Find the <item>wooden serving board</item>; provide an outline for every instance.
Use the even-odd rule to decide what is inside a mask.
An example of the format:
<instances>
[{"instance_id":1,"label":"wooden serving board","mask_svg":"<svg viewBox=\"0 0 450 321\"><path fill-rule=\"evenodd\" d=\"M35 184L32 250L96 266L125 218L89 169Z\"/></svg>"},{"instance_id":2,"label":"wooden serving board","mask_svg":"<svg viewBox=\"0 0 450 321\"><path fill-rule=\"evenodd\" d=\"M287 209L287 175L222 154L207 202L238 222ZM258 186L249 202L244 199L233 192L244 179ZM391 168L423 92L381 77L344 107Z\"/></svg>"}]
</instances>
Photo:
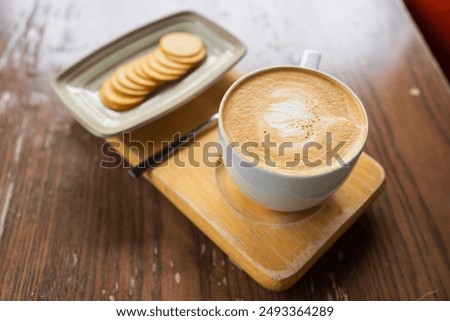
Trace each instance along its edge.
<instances>
[{"instance_id":1,"label":"wooden serving board","mask_svg":"<svg viewBox=\"0 0 450 321\"><path fill-rule=\"evenodd\" d=\"M323 204L312 209L300 212L286 213L277 212L263 208L251 201L235 186L222 165L219 157L210 157L210 163L207 167L201 159L204 155L202 147L209 142L217 141L217 127L213 127L207 132L197 137L198 144L190 144L156 168L145 172L144 177L155 186L238 265L260 284L269 290L280 291L286 289L293 285L320 257L358 218L381 191L385 178L384 169L364 152L349 178L333 196ZM136 165L147 156L153 142L156 150L162 141L171 141L175 132L184 134L208 118L217 111L221 99L226 89L242 74L233 69L217 83L198 97L175 111L126 135L106 139L132 165Z\"/></svg>"}]
</instances>

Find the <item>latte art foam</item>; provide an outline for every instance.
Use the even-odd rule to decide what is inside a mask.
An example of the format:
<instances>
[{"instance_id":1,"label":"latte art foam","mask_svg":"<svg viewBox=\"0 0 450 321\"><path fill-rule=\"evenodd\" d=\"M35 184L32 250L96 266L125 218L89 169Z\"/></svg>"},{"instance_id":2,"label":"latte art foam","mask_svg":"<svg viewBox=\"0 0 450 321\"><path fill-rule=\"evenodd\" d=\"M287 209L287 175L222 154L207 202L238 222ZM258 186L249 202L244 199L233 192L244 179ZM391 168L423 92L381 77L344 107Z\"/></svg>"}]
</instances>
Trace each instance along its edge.
<instances>
[{"instance_id":1,"label":"latte art foam","mask_svg":"<svg viewBox=\"0 0 450 321\"><path fill-rule=\"evenodd\" d=\"M258 147L247 148L248 152L255 153L262 160L259 165L274 170L298 175L312 171L320 171L326 169L327 133L332 133L331 147L335 147L340 141L345 142L339 150L339 154L344 160L348 160L358 152L367 134L367 123L365 114L356 98L345 88L337 82L321 74L293 67L283 67L274 69L269 69L251 76L239 84L229 95L222 108L222 119L224 130L230 142L238 142L241 148L245 142L258 142ZM313 162L321 159L321 165L312 167L304 163L304 147L309 143L320 144L321 148L308 148L308 160ZM267 134L276 145L270 149L270 155L262 145ZM246 160L253 161L254 157L250 157L240 150L236 148ZM279 146L284 142L289 142L291 147L280 150ZM264 160L269 158L276 166L269 166ZM332 167L340 165L333 159Z\"/></svg>"}]
</instances>

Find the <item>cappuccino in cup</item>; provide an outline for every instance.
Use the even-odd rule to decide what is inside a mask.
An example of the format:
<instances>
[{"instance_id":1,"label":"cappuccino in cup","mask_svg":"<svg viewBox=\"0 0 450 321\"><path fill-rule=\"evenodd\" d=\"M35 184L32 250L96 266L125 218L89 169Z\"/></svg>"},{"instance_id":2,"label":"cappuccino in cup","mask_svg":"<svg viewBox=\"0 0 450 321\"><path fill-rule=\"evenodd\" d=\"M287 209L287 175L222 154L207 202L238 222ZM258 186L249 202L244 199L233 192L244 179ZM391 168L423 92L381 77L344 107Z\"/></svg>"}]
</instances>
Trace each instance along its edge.
<instances>
[{"instance_id":1,"label":"cappuccino in cup","mask_svg":"<svg viewBox=\"0 0 450 321\"><path fill-rule=\"evenodd\" d=\"M339 83L332 79L314 71L295 67L279 67L262 71L248 77L232 90L223 104L222 115L222 123L227 140L235 145L235 149L250 163L268 170L290 175L308 175L321 173L346 164L359 152L367 134L367 125L365 113L356 97Z\"/></svg>"},{"instance_id":2,"label":"cappuccino in cup","mask_svg":"<svg viewBox=\"0 0 450 321\"><path fill-rule=\"evenodd\" d=\"M317 70L320 54L313 51L306 51L303 56L301 66L283 66L264 68L251 73L240 78L230 87L222 99L219 110L219 140L222 146L222 156L226 170L241 191L254 201L265 207L279 211L297 211L315 206L326 200L347 178L363 150L368 133L368 122L366 113L360 100L346 85L331 76Z\"/></svg>"}]
</instances>

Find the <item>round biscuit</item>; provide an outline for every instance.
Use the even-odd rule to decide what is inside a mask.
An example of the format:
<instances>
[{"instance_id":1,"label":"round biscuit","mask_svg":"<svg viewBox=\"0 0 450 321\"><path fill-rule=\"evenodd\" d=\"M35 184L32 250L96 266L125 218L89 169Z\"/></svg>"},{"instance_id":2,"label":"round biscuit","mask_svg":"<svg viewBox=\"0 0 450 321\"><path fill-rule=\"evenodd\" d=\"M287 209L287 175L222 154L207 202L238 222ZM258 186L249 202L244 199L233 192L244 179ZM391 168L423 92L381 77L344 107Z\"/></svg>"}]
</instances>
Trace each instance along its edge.
<instances>
[{"instance_id":1,"label":"round biscuit","mask_svg":"<svg viewBox=\"0 0 450 321\"><path fill-rule=\"evenodd\" d=\"M183 70L168 68L162 65L156 60L155 55L155 54L149 56L147 62L150 67L157 72L168 75L180 77L186 73L188 69L184 70Z\"/></svg>"},{"instance_id":2,"label":"round biscuit","mask_svg":"<svg viewBox=\"0 0 450 321\"><path fill-rule=\"evenodd\" d=\"M199 53L194 56L188 57L179 57L168 54L166 54L167 58L168 58L173 61L179 63L190 64L194 65L198 63L203 60L206 55L206 50L204 47Z\"/></svg>"},{"instance_id":3,"label":"round biscuit","mask_svg":"<svg viewBox=\"0 0 450 321\"><path fill-rule=\"evenodd\" d=\"M189 57L194 56L200 52L204 47L203 42L201 38L195 35L185 32L175 32L164 35L160 40L159 45L163 52L173 56L182 57Z\"/></svg>"},{"instance_id":4,"label":"round biscuit","mask_svg":"<svg viewBox=\"0 0 450 321\"><path fill-rule=\"evenodd\" d=\"M154 52L155 59L162 65L168 68L179 70L183 70L184 71L190 69L192 66L192 64L188 64L178 63L169 59L161 50L162 49L158 48Z\"/></svg>"},{"instance_id":5,"label":"round biscuit","mask_svg":"<svg viewBox=\"0 0 450 321\"><path fill-rule=\"evenodd\" d=\"M140 58L137 63L134 67L135 69L135 73L140 77L144 79L148 79L153 82L153 81L156 82L156 80L155 79L151 79L142 71L141 64L145 63L144 62L144 58L143 56L141 60Z\"/></svg>"},{"instance_id":6,"label":"round biscuit","mask_svg":"<svg viewBox=\"0 0 450 321\"><path fill-rule=\"evenodd\" d=\"M146 57L142 57L135 60L131 63L131 67L126 69L125 76L131 81L140 85L148 87L154 88L158 86L158 82L154 80L147 77L143 76L139 73L139 65L141 62L141 60L146 59Z\"/></svg>"},{"instance_id":7,"label":"round biscuit","mask_svg":"<svg viewBox=\"0 0 450 321\"><path fill-rule=\"evenodd\" d=\"M118 82L123 86L130 89L139 91L142 90L147 90L153 88L153 86L145 86L132 81L126 76L126 73L127 69L132 68L130 63L120 67L119 68L114 74L117 78Z\"/></svg>"},{"instance_id":8,"label":"round biscuit","mask_svg":"<svg viewBox=\"0 0 450 321\"><path fill-rule=\"evenodd\" d=\"M147 63L148 57L147 55L146 59L140 60L136 68L136 74L137 72L140 76L150 80L157 83L158 86L164 83L166 80L157 79L150 75L151 71L149 71L149 67L150 68Z\"/></svg>"},{"instance_id":9,"label":"round biscuit","mask_svg":"<svg viewBox=\"0 0 450 321\"><path fill-rule=\"evenodd\" d=\"M145 95L148 95L152 89L138 90L130 89L120 84L117 78L117 75L112 75L112 77L110 77L112 87L115 91L124 95L130 96L137 97Z\"/></svg>"},{"instance_id":10,"label":"round biscuit","mask_svg":"<svg viewBox=\"0 0 450 321\"><path fill-rule=\"evenodd\" d=\"M158 72L155 70L149 65L147 61L144 61L140 66L142 71L148 76L153 79L163 82L175 80L179 78L179 76L169 75Z\"/></svg>"},{"instance_id":11,"label":"round biscuit","mask_svg":"<svg viewBox=\"0 0 450 321\"><path fill-rule=\"evenodd\" d=\"M124 111L135 107L145 100L146 95L138 97L133 97L122 95L114 90L111 84L111 79L106 79L102 85L99 91L99 97L101 102L107 107L114 110L119 111Z\"/></svg>"}]
</instances>

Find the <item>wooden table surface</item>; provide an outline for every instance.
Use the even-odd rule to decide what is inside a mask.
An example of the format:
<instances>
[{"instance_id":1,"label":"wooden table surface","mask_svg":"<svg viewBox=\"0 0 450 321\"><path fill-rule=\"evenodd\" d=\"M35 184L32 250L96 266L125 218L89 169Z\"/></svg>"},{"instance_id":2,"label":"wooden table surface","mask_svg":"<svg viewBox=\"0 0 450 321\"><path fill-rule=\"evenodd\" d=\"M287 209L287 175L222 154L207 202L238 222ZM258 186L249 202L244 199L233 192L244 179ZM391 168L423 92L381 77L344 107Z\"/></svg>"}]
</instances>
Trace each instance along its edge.
<instances>
[{"instance_id":1,"label":"wooden table surface","mask_svg":"<svg viewBox=\"0 0 450 321\"><path fill-rule=\"evenodd\" d=\"M0 300L176 300L180 299L213 300L429 300L450 298L449 248L450 244L450 167L450 95L449 86L402 3L398 1L218 1L16 1L0 0ZM125 169L100 169L102 140L91 135L70 117L52 91L49 83L59 71L116 37L162 16L185 9L194 10L217 22L241 39L248 47L248 53L238 67L249 71L268 65L298 63L304 48L316 49L323 53L321 69L344 81L361 97L370 118L370 135L365 150L385 167L387 178L385 191L353 226L311 269L295 286L284 292L276 293L265 290L232 264L225 255L153 187L144 180L132 180Z\"/></svg>"}]
</instances>

